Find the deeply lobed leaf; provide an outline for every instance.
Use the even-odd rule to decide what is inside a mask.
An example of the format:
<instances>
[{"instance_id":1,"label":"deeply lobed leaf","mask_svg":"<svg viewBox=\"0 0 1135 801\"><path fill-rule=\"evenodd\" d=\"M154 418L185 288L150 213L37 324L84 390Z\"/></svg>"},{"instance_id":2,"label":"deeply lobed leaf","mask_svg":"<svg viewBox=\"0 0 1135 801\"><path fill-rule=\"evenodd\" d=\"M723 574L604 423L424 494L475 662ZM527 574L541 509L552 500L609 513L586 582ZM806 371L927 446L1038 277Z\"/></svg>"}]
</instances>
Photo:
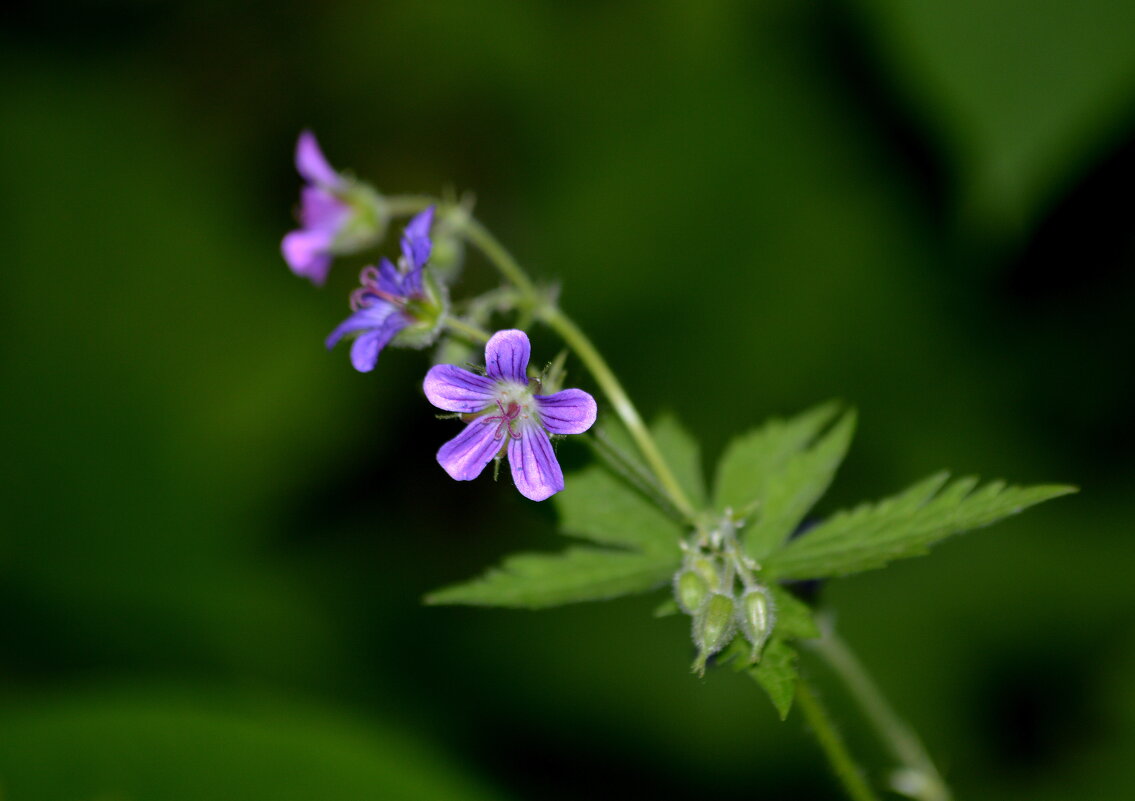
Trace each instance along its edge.
<instances>
[{"instance_id":1,"label":"deeply lobed leaf","mask_svg":"<svg viewBox=\"0 0 1135 801\"><path fill-rule=\"evenodd\" d=\"M668 554L649 554L583 547L577 547L555 554L522 553L508 557L499 567L491 569L478 578L439 590L425 597L428 604L461 604L536 609L576 602L607 599L654 589L670 581L679 564L680 554L676 547Z\"/></svg>"},{"instance_id":2,"label":"deeply lobed leaf","mask_svg":"<svg viewBox=\"0 0 1135 801\"><path fill-rule=\"evenodd\" d=\"M824 435L819 435L836 413L837 405L830 403L812 409L786 421L773 420L757 430L734 441L723 456L717 474L715 503L719 509L731 509L738 514L748 514L751 520L742 533L747 554L760 561L774 551L791 535L809 510L827 489L848 448L855 426L855 412L847 411Z\"/></svg>"},{"instance_id":3,"label":"deeply lobed leaf","mask_svg":"<svg viewBox=\"0 0 1135 801\"><path fill-rule=\"evenodd\" d=\"M896 495L874 504L865 504L849 511L838 513L769 557L764 564L764 575L781 579L820 578L843 575L880 567L896 559L922 555L935 543L951 535L990 524L1043 501L1073 492L1076 488L1065 486L1010 487L999 481L991 482L976 490L977 478L966 477L947 484L948 474L940 473L929 477Z\"/></svg>"},{"instance_id":4,"label":"deeply lobed leaf","mask_svg":"<svg viewBox=\"0 0 1135 801\"><path fill-rule=\"evenodd\" d=\"M678 524L624 481L607 470L597 466L587 468L570 476L564 491L556 495L554 499L564 533L588 539L600 544L634 548L645 552L677 554L679 541L684 532Z\"/></svg>"}]
</instances>

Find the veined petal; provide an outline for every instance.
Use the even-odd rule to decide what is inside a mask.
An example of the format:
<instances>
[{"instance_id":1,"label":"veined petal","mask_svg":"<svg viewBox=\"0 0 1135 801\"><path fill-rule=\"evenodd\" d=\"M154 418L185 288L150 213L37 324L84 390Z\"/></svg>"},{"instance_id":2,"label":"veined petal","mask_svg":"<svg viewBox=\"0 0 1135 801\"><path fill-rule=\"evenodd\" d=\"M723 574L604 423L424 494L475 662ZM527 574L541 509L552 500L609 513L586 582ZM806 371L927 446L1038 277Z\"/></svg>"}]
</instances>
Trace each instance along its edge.
<instances>
[{"instance_id":1,"label":"veined petal","mask_svg":"<svg viewBox=\"0 0 1135 801\"><path fill-rule=\"evenodd\" d=\"M330 269L332 257L329 251L331 238L326 231L311 229L298 229L285 235L281 243L281 250L286 262L295 274L309 279L315 284L321 286L325 281Z\"/></svg>"},{"instance_id":2,"label":"veined petal","mask_svg":"<svg viewBox=\"0 0 1135 801\"><path fill-rule=\"evenodd\" d=\"M369 372L374 369L381 351L398 332L407 325L406 321L398 315L392 315L382 327L367 331L354 340L350 352L352 364L359 372Z\"/></svg>"},{"instance_id":3,"label":"veined petal","mask_svg":"<svg viewBox=\"0 0 1135 801\"><path fill-rule=\"evenodd\" d=\"M385 256L381 261L378 268L378 285L379 289L391 295L404 296L406 295L403 284L403 276L397 269Z\"/></svg>"},{"instance_id":4,"label":"veined petal","mask_svg":"<svg viewBox=\"0 0 1135 801\"><path fill-rule=\"evenodd\" d=\"M332 188L340 187L344 182L342 178L329 164L323 154L313 133L305 129L300 135L297 144L295 156L295 162L299 174L309 182Z\"/></svg>"},{"instance_id":5,"label":"veined petal","mask_svg":"<svg viewBox=\"0 0 1135 801\"><path fill-rule=\"evenodd\" d=\"M431 251L432 245L429 234L434 215L434 207L430 206L426 209L411 219L405 227L401 243L401 249L407 261L412 267L420 269L428 261Z\"/></svg>"},{"instance_id":6,"label":"veined petal","mask_svg":"<svg viewBox=\"0 0 1135 801\"><path fill-rule=\"evenodd\" d=\"M525 332L515 329L497 331L486 344L486 370L490 377L527 385L528 381L526 374L531 348L529 339Z\"/></svg>"},{"instance_id":7,"label":"veined petal","mask_svg":"<svg viewBox=\"0 0 1135 801\"><path fill-rule=\"evenodd\" d=\"M462 433L442 446L437 453L437 460L452 478L463 481L475 479L500 450L501 441L495 438L498 427L498 420L481 417L468 424Z\"/></svg>"},{"instance_id":8,"label":"veined petal","mask_svg":"<svg viewBox=\"0 0 1135 801\"><path fill-rule=\"evenodd\" d=\"M346 334L361 330L383 328L388 324L388 318L397 311L393 305L379 300L374 305L360 309L352 314L329 334L325 341L326 347L330 350ZM401 324L395 329L395 333L407 324L403 319Z\"/></svg>"},{"instance_id":9,"label":"veined petal","mask_svg":"<svg viewBox=\"0 0 1135 801\"><path fill-rule=\"evenodd\" d=\"M436 407L450 412L471 413L478 412L494 404L496 381L453 365L436 365L429 370L423 384L423 388L428 400Z\"/></svg>"},{"instance_id":10,"label":"veined petal","mask_svg":"<svg viewBox=\"0 0 1135 801\"><path fill-rule=\"evenodd\" d=\"M514 483L522 495L534 501L541 501L564 489L563 475L547 434L543 429L536 425L528 425L521 428L519 438L510 439L508 446L508 457Z\"/></svg>"},{"instance_id":11,"label":"veined petal","mask_svg":"<svg viewBox=\"0 0 1135 801\"><path fill-rule=\"evenodd\" d=\"M595 422L597 411L596 401L590 394L578 389L567 389L549 396L533 396L541 422L546 430L554 434L579 434L588 430Z\"/></svg>"}]
</instances>

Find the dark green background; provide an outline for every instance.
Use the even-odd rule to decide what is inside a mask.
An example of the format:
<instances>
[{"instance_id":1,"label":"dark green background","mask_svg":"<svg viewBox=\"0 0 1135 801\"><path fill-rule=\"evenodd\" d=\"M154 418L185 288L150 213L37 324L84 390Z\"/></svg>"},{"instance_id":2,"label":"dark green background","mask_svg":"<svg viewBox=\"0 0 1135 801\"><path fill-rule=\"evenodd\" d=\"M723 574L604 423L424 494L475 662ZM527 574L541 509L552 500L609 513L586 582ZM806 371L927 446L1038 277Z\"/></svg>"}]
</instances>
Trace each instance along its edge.
<instances>
[{"instance_id":1,"label":"dark green background","mask_svg":"<svg viewBox=\"0 0 1135 801\"><path fill-rule=\"evenodd\" d=\"M647 415L675 411L701 439L711 462L732 433L834 396L860 408L860 435L822 511L888 493L940 467L1022 482L1077 482L1083 492L889 570L828 585L822 599L899 708L920 731L962 799L1122 798L1130 789L1135 738L1132 445L1135 279L1135 8L1128 0L1050 1L592 2L116 3L19 4L0 24L0 226L4 271L0 301L0 504L0 794L5 799L381 799L838 798L796 715L782 725L751 681L722 671L694 679L686 623L649 617L660 596L536 613L419 607L423 592L472 575L511 550L559 548L551 511L487 480L456 485L434 463L434 450L452 433L421 397L422 354L392 350L371 376L351 371L345 349L326 354L321 339L342 318L359 261L341 264L322 293L290 275L277 252L300 186L290 161L297 131L313 127L331 160L391 192L475 191L479 214L541 279L562 282L562 303L594 337ZM831 687L845 733L875 769L886 764ZM553 354L554 340L536 331L537 359ZM564 443L565 462L582 463L584 449Z\"/></svg>"}]
</instances>

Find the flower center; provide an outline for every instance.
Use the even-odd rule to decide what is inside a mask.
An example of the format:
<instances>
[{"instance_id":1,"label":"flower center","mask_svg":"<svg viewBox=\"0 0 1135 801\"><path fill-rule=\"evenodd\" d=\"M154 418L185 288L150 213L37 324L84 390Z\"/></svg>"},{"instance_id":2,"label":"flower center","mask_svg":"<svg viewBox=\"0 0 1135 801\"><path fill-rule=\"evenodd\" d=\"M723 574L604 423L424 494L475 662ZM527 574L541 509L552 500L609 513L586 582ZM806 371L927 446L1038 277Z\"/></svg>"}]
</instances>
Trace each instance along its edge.
<instances>
[{"instance_id":1,"label":"flower center","mask_svg":"<svg viewBox=\"0 0 1135 801\"><path fill-rule=\"evenodd\" d=\"M501 400L497 400L497 404L500 414L490 416L486 419L498 421L497 428L494 434L494 439L503 440L506 430L510 439L520 439L520 433L513 428L513 424L520 415L522 407L517 401L509 401L507 407Z\"/></svg>"}]
</instances>

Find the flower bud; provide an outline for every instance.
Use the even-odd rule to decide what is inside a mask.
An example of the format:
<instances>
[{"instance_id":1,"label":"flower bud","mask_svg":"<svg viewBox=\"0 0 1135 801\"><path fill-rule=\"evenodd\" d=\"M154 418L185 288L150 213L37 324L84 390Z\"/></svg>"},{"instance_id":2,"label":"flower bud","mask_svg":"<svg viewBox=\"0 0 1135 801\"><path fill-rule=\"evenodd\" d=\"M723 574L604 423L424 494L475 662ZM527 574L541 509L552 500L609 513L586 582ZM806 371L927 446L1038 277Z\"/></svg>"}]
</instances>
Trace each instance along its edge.
<instances>
[{"instance_id":1,"label":"flower bud","mask_svg":"<svg viewBox=\"0 0 1135 801\"><path fill-rule=\"evenodd\" d=\"M692 669L703 676L708 657L719 651L728 644L735 630L737 606L732 596L715 592L710 595L696 615L693 626L693 640L699 651Z\"/></svg>"},{"instance_id":2,"label":"flower bud","mask_svg":"<svg viewBox=\"0 0 1135 801\"><path fill-rule=\"evenodd\" d=\"M701 555L697 555L688 561L689 567L699 575L705 581L708 588L712 589L716 589L720 587L722 582L717 570L713 559Z\"/></svg>"},{"instance_id":3,"label":"flower bud","mask_svg":"<svg viewBox=\"0 0 1135 801\"><path fill-rule=\"evenodd\" d=\"M738 616L742 632L748 641L752 644L751 661L758 661L762 650L775 625L776 613L774 601L765 586L756 585L747 589L742 596L738 611Z\"/></svg>"},{"instance_id":4,"label":"flower bud","mask_svg":"<svg viewBox=\"0 0 1135 801\"><path fill-rule=\"evenodd\" d=\"M686 569L677 573L674 580L674 595L679 607L686 613L692 615L696 614L709 595L709 587L703 577L692 569Z\"/></svg>"}]
</instances>

